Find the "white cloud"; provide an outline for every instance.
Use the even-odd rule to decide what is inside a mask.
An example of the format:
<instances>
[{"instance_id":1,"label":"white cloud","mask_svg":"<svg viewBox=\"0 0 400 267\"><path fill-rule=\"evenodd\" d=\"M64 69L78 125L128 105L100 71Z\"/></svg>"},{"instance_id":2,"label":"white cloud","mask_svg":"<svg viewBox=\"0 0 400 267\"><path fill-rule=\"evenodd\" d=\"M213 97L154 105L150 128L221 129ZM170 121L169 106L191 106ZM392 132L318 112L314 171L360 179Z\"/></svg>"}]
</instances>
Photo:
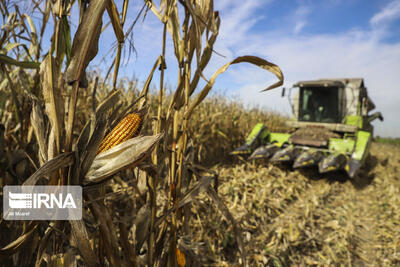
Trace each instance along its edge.
<instances>
[{"instance_id":1,"label":"white cloud","mask_svg":"<svg viewBox=\"0 0 400 267\"><path fill-rule=\"evenodd\" d=\"M306 25L307 24L306 21L300 21L296 22L294 29L294 33L297 34L299 34L301 31Z\"/></svg>"},{"instance_id":2,"label":"white cloud","mask_svg":"<svg viewBox=\"0 0 400 267\"><path fill-rule=\"evenodd\" d=\"M293 30L294 34L299 34L302 30L308 23L307 18L310 13L311 13L311 9L309 6L303 5L299 5L301 6L298 6L293 15L291 19L295 21L295 25Z\"/></svg>"},{"instance_id":3,"label":"white cloud","mask_svg":"<svg viewBox=\"0 0 400 267\"><path fill-rule=\"evenodd\" d=\"M304 5L300 5L295 11L294 15L297 17L304 17L310 14L311 10L312 9L308 6Z\"/></svg>"},{"instance_id":4,"label":"white cloud","mask_svg":"<svg viewBox=\"0 0 400 267\"><path fill-rule=\"evenodd\" d=\"M380 12L376 14L370 19L370 23L373 25L377 25L382 23L386 23L394 20L400 17L400 0L395 0L386 5Z\"/></svg>"},{"instance_id":5,"label":"white cloud","mask_svg":"<svg viewBox=\"0 0 400 267\"><path fill-rule=\"evenodd\" d=\"M236 45L238 41L242 41L241 40L240 36L244 36L251 28L261 17L252 16L260 7L264 6L271 1L265 1L250 0L246 1L228 1L231 3L227 6L222 0L222 9L219 5L219 1L216 2L216 10L221 10L220 16L223 22L221 23L219 36L218 40L224 40L224 42L230 46Z\"/></svg>"},{"instance_id":6,"label":"white cloud","mask_svg":"<svg viewBox=\"0 0 400 267\"><path fill-rule=\"evenodd\" d=\"M389 33L386 29L387 24L399 16L400 1L393 1L371 18L370 22L372 27L368 30L351 30L335 34L311 34L302 35L304 31L304 26L310 23L308 19L312 11L310 7L300 6L287 16L289 26L285 25L273 32L266 27L260 30L260 24L256 33L253 28L264 15L260 15L259 9L272 1L240 1L223 0L215 2L216 10L221 10L220 15L222 20L219 37L213 50L227 57L221 57L215 54L205 72L206 77L210 77L214 71L235 57L250 54L260 56L277 64L281 67L285 75L285 85L288 86L300 80L341 77L364 77L372 99L385 118L385 123L376 123L376 134L390 136L400 136L400 120L399 113L400 93L397 88L400 83L400 43L384 43L381 38ZM290 114L290 107L285 99L280 98L280 90L276 89L265 93L258 93L276 80L272 74L248 64L243 64L231 67L225 74L218 77L213 90L231 91L233 95L238 95L248 104L263 106L273 110ZM161 23L149 12L144 24L137 25L135 43L139 58L131 65L142 81L144 80L154 61L160 52ZM165 79L176 85L176 73L172 46L167 46L167 61L168 67Z\"/></svg>"},{"instance_id":7,"label":"white cloud","mask_svg":"<svg viewBox=\"0 0 400 267\"><path fill-rule=\"evenodd\" d=\"M336 34L295 35L303 29L307 17L311 11L303 7L299 7L293 14L297 14L294 35L288 34L286 28L281 32L254 32L249 29L233 35L235 41L230 44L230 39L223 38L218 41L230 48L233 56L249 54L259 55L279 65L285 74L285 85L289 86L296 81L310 79L344 77L364 77L371 97L377 106L377 110L382 111L385 118L385 123L376 122L376 134L387 136L400 136L400 123L398 103L400 103L400 94L397 89L400 82L398 71L400 67L400 43L388 44L381 40L382 36L387 36L386 25L382 26L378 25L370 30L351 30ZM264 71L248 64L244 64L230 69L223 77L217 79L216 88L239 88L232 94L239 95L246 103L259 106L263 106L276 111L282 111L287 114L291 114L291 109L286 99L280 98L280 89L264 93L258 92L269 84L275 81L273 75L268 74ZM370 20L388 22L393 19L395 15L378 15L387 14L384 9ZM254 18L254 13L242 14L241 19ZM233 33L222 31L222 37ZM223 23L230 19L223 17ZM395 7L393 3L388 6Z\"/></svg>"}]
</instances>

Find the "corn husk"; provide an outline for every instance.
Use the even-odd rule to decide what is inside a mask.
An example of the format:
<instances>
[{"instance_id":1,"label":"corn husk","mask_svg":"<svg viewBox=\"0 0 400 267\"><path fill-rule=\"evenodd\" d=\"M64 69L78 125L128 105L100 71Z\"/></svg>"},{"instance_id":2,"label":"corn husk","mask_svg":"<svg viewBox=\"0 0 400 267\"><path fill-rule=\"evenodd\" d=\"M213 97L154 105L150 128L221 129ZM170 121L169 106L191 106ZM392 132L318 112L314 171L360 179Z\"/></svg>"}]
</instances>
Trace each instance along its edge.
<instances>
[{"instance_id":1,"label":"corn husk","mask_svg":"<svg viewBox=\"0 0 400 267\"><path fill-rule=\"evenodd\" d=\"M142 136L130 139L108 150L97 155L84 180L84 183L95 182L99 182L127 167L140 163L145 157L149 156L155 145L159 142L163 135L164 134L158 134L153 136Z\"/></svg>"}]
</instances>

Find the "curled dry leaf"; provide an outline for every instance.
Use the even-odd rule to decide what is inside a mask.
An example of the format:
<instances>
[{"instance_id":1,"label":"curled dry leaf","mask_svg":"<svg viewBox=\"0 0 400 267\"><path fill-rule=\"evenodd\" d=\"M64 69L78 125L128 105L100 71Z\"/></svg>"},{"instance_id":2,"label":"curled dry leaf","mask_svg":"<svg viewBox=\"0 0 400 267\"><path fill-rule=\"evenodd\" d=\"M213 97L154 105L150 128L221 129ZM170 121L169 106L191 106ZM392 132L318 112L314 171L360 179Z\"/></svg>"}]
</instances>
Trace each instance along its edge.
<instances>
[{"instance_id":1,"label":"curled dry leaf","mask_svg":"<svg viewBox=\"0 0 400 267\"><path fill-rule=\"evenodd\" d=\"M25 233L20 236L15 240L4 247L2 248L0 248L0 259L8 255L12 255L13 254L26 244L27 241L29 241L29 239L37 227L37 225L34 225L32 228Z\"/></svg>"},{"instance_id":2,"label":"curled dry leaf","mask_svg":"<svg viewBox=\"0 0 400 267\"><path fill-rule=\"evenodd\" d=\"M34 173L23 183L24 186L33 185L35 185L40 178L46 176L50 175L53 172L61 168L68 166L72 164L74 159L74 153L72 152L67 152L61 154L45 163Z\"/></svg>"},{"instance_id":3,"label":"curled dry leaf","mask_svg":"<svg viewBox=\"0 0 400 267\"><path fill-rule=\"evenodd\" d=\"M138 252L139 252L143 245L145 241L148 237L150 224L151 214L151 208L149 204L145 204L147 205L142 206L138 212L138 213L134 221L135 229L135 238L136 248Z\"/></svg>"},{"instance_id":4,"label":"curled dry leaf","mask_svg":"<svg viewBox=\"0 0 400 267\"><path fill-rule=\"evenodd\" d=\"M139 163L146 157L150 155L153 149L163 136L163 133L152 136L142 136L130 139L108 150L97 155L84 180L84 183L99 182L127 167Z\"/></svg>"},{"instance_id":5,"label":"curled dry leaf","mask_svg":"<svg viewBox=\"0 0 400 267\"><path fill-rule=\"evenodd\" d=\"M204 99L212 88L215 82L216 78L227 70L229 66L236 64L245 62L253 64L274 74L279 80L262 91L266 91L280 86L283 84L284 77L282 72L280 68L275 64L261 58L254 56L243 56L235 58L232 62L227 63L216 71L212 76L207 84L203 88L196 98L191 104L188 109L185 113L184 117L189 118L193 111L195 107L199 105Z\"/></svg>"}]
</instances>

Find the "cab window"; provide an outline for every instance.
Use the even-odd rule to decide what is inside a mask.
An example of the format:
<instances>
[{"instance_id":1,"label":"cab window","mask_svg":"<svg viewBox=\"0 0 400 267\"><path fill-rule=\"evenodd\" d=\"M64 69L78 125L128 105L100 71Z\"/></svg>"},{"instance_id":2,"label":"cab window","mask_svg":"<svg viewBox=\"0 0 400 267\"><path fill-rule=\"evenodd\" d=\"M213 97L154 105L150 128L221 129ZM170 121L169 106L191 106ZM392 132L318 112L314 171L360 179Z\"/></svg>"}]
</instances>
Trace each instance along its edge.
<instances>
[{"instance_id":1,"label":"cab window","mask_svg":"<svg viewBox=\"0 0 400 267\"><path fill-rule=\"evenodd\" d=\"M302 121L316 122L329 123L335 123L339 122L338 101L338 87L315 87L307 88L305 87L300 90L299 120Z\"/></svg>"}]
</instances>

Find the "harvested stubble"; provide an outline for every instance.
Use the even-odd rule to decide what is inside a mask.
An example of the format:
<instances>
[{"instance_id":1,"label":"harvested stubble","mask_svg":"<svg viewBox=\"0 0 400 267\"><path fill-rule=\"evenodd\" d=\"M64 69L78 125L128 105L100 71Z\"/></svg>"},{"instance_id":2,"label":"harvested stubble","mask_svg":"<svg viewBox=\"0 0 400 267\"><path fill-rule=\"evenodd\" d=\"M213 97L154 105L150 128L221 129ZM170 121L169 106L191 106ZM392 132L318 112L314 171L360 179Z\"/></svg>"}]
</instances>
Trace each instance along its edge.
<instances>
[{"instance_id":1,"label":"harvested stubble","mask_svg":"<svg viewBox=\"0 0 400 267\"><path fill-rule=\"evenodd\" d=\"M262 266L266 264L310 266L308 265L325 266L342 264L349 266L394 266L400 264L400 209L400 179L398 172L400 165L400 148L393 146L373 143L371 156L361 175L353 181L346 180L342 174L334 174L322 176L310 170L305 173L287 171L276 166L247 164L219 168L220 180L219 192L244 232L245 246L248 253L248 261L251 266ZM203 199L202 204L191 207L198 217L207 219L201 221L193 219L197 226L193 233L195 241L205 241L208 245L207 255L217 261L216 266L230 266L238 261L238 255L230 226L221 216L209 208L208 200Z\"/></svg>"}]
</instances>

